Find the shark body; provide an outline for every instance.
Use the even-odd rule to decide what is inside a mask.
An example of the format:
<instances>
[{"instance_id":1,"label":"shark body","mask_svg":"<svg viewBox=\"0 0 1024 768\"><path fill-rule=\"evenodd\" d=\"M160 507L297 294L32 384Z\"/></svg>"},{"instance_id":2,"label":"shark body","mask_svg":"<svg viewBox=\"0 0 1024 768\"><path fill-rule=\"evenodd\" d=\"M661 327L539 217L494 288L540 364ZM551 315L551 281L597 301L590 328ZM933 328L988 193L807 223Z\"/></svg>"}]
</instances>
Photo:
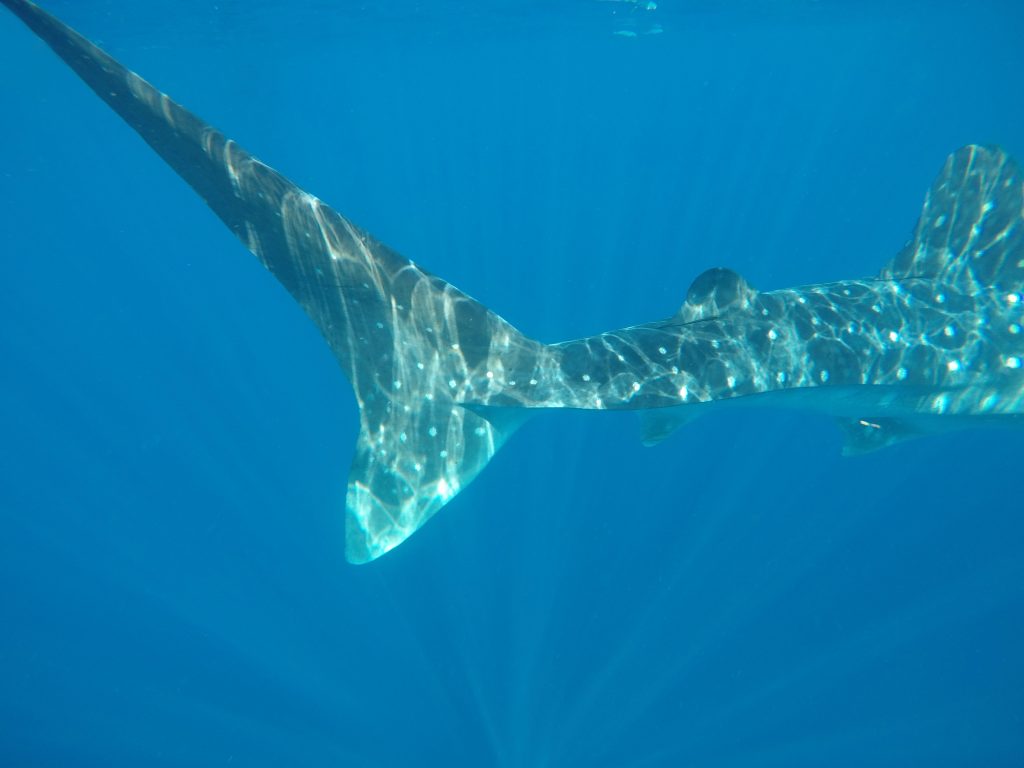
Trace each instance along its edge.
<instances>
[{"instance_id":1,"label":"shark body","mask_svg":"<svg viewBox=\"0 0 1024 768\"><path fill-rule=\"evenodd\" d=\"M695 279L680 309L669 318L556 345L531 340L485 306L396 253L238 146L49 14L26 0L0 0L35 32L179 174L293 296L319 328L352 385L360 408L360 430L346 495L346 558L355 564L372 560L400 544L468 484L528 415L540 409L639 410L647 443L657 443L686 421L716 406L754 404L819 410L836 416L847 437L847 453L863 452L920 434L981 424L1024 424L1024 184L1017 164L997 147L967 146L952 154L930 189L912 239L876 277L760 293L729 269L710 269Z\"/></svg>"}]
</instances>

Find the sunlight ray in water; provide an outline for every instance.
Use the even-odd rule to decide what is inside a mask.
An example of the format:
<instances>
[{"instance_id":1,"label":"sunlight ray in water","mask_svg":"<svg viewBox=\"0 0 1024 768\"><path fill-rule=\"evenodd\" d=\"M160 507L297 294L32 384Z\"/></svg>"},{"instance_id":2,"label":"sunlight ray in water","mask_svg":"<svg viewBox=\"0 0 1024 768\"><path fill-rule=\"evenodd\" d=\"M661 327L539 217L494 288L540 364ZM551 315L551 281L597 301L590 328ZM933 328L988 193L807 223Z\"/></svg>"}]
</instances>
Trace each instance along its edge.
<instances>
[{"instance_id":1,"label":"sunlight ray in water","mask_svg":"<svg viewBox=\"0 0 1024 768\"><path fill-rule=\"evenodd\" d=\"M4 242L0 578L4 582L0 751L9 764L493 766L812 766L842 764L1021 765L1024 521L1014 504L1021 436L1020 427L1024 384L1024 273L1021 176L1023 106L1013 95L1024 64L1019 10L998 4L791 2L362 3L282 2L46 2L129 68L22 0L1 0L37 33L0 8L0 130L0 242ZM155 148L217 216L152 154ZM382 235L412 262L351 222Z\"/></svg>"}]
</instances>

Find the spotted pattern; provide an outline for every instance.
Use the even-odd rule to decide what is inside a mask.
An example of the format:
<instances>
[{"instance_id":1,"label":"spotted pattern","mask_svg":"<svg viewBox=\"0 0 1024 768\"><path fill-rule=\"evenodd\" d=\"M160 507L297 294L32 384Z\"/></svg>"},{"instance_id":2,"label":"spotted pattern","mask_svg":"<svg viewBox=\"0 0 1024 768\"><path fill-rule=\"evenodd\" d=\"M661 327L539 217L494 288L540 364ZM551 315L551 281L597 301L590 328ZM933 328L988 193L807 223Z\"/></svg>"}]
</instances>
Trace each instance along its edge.
<instances>
[{"instance_id":1,"label":"spotted pattern","mask_svg":"<svg viewBox=\"0 0 1024 768\"><path fill-rule=\"evenodd\" d=\"M557 362L544 387L560 405L579 408L657 408L812 387L894 387L923 393L920 409L943 414L1016 414L1024 410L1024 333L1024 244L1022 230L1022 182L1018 166L1000 150L970 146L952 155L930 190L913 239L878 277L762 293L752 290L741 277L727 270L710 270L695 281L685 304L673 318L550 347Z\"/></svg>"},{"instance_id":2,"label":"spotted pattern","mask_svg":"<svg viewBox=\"0 0 1024 768\"><path fill-rule=\"evenodd\" d=\"M128 70L81 36L26 0L2 0L174 168L298 301L323 334L352 385L360 410L360 430L346 495L346 557L354 563L374 559L403 541L472 480L531 408L676 409L783 393L856 389L878 393L879 409L891 392L907 393L917 411L940 415L1019 416L1024 389L1024 249L1021 244L1022 184L1016 166L1000 150L969 146L952 155L928 195L914 238L878 277L760 293L730 270L713 269L696 278L681 309L669 319L550 346L528 339L487 308L376 241ZM880 412L847 423L865 441L883 439L863 430L903 429ZM685 416L652 419L651 439L659 439Z\"/></svg>"},{"instance_id":3,"label":"spotted pattern","mask_svg":"<svg viewBox=\"0 0 1024 768\"><path fill-rule=\"evenodd\" d=\"M546 347L537 389L544 395L501 393L524 406L620 409L665 408L812 388L872 388L881 409L898 398L904 410L939 415L1013 416L1024 411L1024 260L1022 182L1018 166L999 149L969 146L953 154L928 193L913 239L877 277L759 293L729 269L711 269L695 280L680 311L667 320Z\"/></svg>"}]
</instances>

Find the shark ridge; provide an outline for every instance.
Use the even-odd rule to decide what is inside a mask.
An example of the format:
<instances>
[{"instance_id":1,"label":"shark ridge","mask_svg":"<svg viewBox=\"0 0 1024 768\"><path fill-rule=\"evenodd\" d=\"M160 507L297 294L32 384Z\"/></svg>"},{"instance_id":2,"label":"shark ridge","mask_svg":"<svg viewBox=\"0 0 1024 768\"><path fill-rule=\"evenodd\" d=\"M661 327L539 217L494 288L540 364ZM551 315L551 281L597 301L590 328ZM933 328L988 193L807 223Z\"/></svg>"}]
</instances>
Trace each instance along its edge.
<instances>
[{"instance_id":1,"label":"shark ridge","mask_svg":"<svg viewBox=\"0 0 1024 768\"><path fill-rule=\"evenodd\" d=\"M640 411L645 444L659 443L687 421L721 407L766 406L821 411L835 417L846 440L845 454L859 454L928 434L978 426L1020 427L1024 419L1024 181L1017 163L999 147L970 145L951 153L927 194L911 239L875 276L769 291L757 290L731 269L711 268L694 279L679 310L664 319L550 345L528 338L492 310L393 250L262 162L29 0L1 0L166 161L296 300L321 332L356 395L361 424L346 491L346 558L353 563L370 562L402 543L470 483L521 424L532 415L551 408Z\"/></svg>"}]
</instances>

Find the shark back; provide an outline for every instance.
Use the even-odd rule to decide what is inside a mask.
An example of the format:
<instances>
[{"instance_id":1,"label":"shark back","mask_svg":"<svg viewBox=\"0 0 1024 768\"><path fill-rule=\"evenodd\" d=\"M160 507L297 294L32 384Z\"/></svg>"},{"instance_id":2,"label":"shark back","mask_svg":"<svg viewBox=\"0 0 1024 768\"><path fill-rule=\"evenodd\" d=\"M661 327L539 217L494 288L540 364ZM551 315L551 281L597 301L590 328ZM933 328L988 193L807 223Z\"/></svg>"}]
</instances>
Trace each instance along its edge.
<instances>
[{"instance_id":1,"label":"shark back","mask_svg":"<svg viewBox=\"0 0 1024 768\"><path fill-rule=\"evenodd\" d=\"M487 308L367 235L338 213L260 161L48 13L24 0L1 0L39 36L179 174L290 293L319 328L350 381L360 408L360 430L346 495L346 556L351 563L372 560L402 542L476 476L520 422L496 411L473 411L462 405L478 395L492 368L534 370L543 346L527 338Z\"/></svg>"},{"instance_id":2,"label":"shark back","mask_svg":"<svg viewBox=\"0 0 1024 768\"><path fill-rule=\"evenodd\" d=\"M968 146L952 154L929 191L912 240L877 277L759 293L734 271L712 268L696 279L678 313L664 320L547 346L527 338L486 307L380 243L112 59L93 44L27 0L1 0L42 39L181 176L290 293L318 326L352 385L360 410L360 429L346 495L346 557L354 563L370 561L403 542L479 473L531 408L653 411L645 418L645 442L655 443L713 403L777 402L829 412L841 419L851 452L864 452L936 430L933 416L1019 425L1024 415L1024 232L1024 189L1018 166L999 148Z\"/></svg>"}]
</instances>

